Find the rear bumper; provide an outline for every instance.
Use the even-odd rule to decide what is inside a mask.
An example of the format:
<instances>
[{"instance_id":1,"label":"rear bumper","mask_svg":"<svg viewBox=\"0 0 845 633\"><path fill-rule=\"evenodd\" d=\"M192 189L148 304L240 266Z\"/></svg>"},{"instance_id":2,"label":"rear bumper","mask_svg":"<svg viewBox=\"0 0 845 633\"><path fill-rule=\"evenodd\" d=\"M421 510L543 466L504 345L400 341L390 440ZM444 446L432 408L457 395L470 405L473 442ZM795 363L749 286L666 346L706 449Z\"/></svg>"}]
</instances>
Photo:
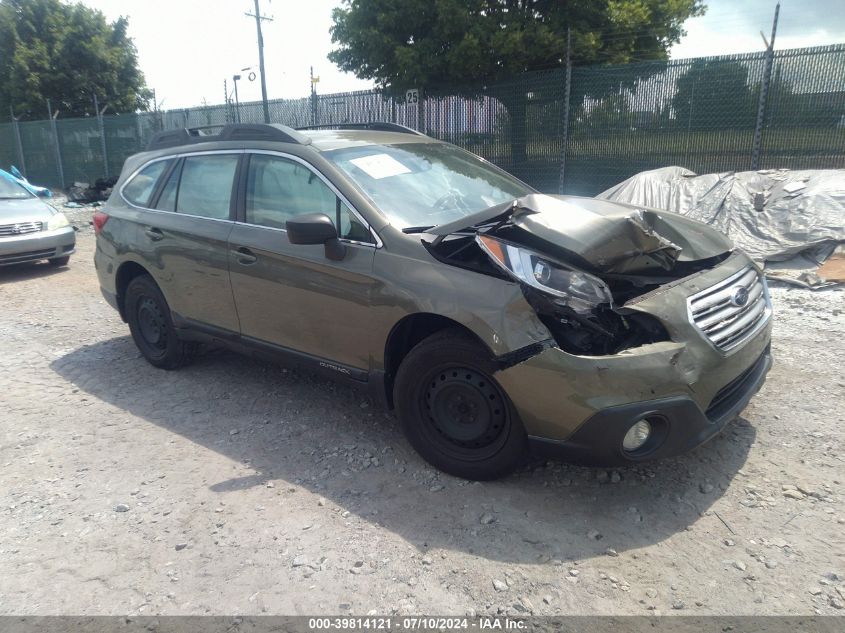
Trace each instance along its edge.
<instances>
[{"instance_id":1,"label":"rear bumper","mask_svg":"<svg viewBox=\"0 0 845 633\"><path fill-rule=\"evenodd\" d=\"M66 256L72 254L75 250L75 230L70 226L52 231L43 231L11 237L0 237L0 266L16 264Z\"/></svg>"},{"instance_id":2,"label":"rear bumper","mask_svg":"<svg viewBox=\"0 0 845 633\"><path fill-rule=\"evenodd\" d=\"M567 439L562 441L529 436L530 447L535 454L563 459L569 462L597 466L611 466L628 465L642 461L682 454L706 442L717 434L744 409L763 384L773 361L768 346L754 364L720 390L705 411L689 396L678 396L645 401L607 408L596 412ZM622 449L622 440L632 425L645 417L652 424L652 436L641 449L629 454Z\"/></svg>"}]
</instances>

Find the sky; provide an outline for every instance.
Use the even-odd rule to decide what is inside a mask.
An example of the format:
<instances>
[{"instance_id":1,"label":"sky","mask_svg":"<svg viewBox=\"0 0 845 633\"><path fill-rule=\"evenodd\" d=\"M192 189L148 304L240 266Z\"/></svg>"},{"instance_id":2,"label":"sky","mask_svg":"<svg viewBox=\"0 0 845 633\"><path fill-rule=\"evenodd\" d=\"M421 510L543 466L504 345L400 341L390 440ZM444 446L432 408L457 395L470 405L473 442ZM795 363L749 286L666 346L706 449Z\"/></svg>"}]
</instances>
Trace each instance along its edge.
<instances>
[{"instance_id":1,"label":"sky","mask_svg":"<svg viewBox=\"0 0 845 633\"><path fill-rule=\"evenodd\" d=\"M82 0L85 5L101 10L111 21L122 15L129 16L129 32L138 49L139 61L149 87L154 88L160 109L169 109L224 102L224 79L229 79L228 89L231 96L233 74L241 74L238 90L240 101L260 100L260 80L249 81L247 67L253 67L257 78L258 66L255 19L244 14L254 11L254 0ZM310 66L320 79L316 89L322 93L367 89L371 83L339 71L326 57L332 46L330 34L332 8L339 4L339 0L261 0L261 13L274 18L273 22L263 22L268 98L304 97L310 91ZM670 50L673 59L758 51L764 47L760 31L770 36L775 0L709 0L706 15L688 20L685 26L688 34ZM845 0L783 0L776 40L776 49L793 48L845 42Z\"/></svg>"}]
</instances>

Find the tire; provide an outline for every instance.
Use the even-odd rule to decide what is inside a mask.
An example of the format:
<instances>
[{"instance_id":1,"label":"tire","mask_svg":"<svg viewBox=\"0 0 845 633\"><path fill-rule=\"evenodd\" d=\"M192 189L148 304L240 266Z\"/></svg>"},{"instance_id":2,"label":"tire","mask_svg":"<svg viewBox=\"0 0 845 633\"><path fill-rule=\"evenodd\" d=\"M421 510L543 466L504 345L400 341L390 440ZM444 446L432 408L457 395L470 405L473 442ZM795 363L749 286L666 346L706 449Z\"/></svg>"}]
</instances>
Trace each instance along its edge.
<instances>
[{"instance_id":1,"label":"tire","mask_svg":"<svg viewBox=\"0 0 845 633\"><path fill-rule=\"evenodd\" d=\"M142 275L133 279L128 285L125 295L125 312L132 337L137 347L148 362L156 367L170 370L185 366L191 362L196 351L196 343L180 340L172 322L170 310L166 301L160 290L151 277L147 275Z\"/></svg>"},{"instance_id":2,"label":"tire","mask_svg":"<svg viewBox=\"0 0 845 633\"><path fill-rule=\"evenodd\" d=\"M60 267L68 265L70 257L69 255L60 257L52 258L48 260L49 264L54 267Z\"/></svg>"},{"instance_id":3,"label":"tire","mask_svg":"<svg viewBox=\"0 0 845 633\"><path fill-rule=\"evenodd\" d=\"M409 442L424 459L437 468L452 475L473 480L491 480L510 474L527 456L527 439L525 431L509 399L493 377L495 366L487 351L475 340L458 330L445 330L424 340L411 350L401 364L395 380L394 401L402 428Z\"/></svg>"}]
</instances>

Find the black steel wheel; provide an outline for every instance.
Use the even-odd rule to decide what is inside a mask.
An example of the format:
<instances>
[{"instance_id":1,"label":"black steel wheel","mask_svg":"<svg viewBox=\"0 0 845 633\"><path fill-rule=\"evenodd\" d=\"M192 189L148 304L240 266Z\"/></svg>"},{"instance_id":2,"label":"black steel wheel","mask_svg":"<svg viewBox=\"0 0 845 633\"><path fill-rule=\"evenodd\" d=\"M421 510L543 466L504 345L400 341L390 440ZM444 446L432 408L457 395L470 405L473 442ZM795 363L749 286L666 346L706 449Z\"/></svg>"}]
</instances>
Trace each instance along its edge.
<instances>
[{"instance_id":1,"label":"black steel wheel","mask_svg":"<svg viewBox=\"0 0 845 633\"><path fill-rule=\"evenodd\" d=\"M409 441L424 458L439 469L459 477L482 480L493 479L506 475L519 465L527 453L527 438L523 427L507 396L493 377L495 366L483 346L467 334L458 330L448 330L429 337L412 349L403 361L397 373L394 389L394 402L405 433Z\"/></svg>"},{"instance_id":2,"label":"black steel wheel","mask_svg":"<svg viewBox=\"0 0 845 633\"><path fill-rule=\"evenodd\" d=\"M191 361L196 350L196 343L180 340L171 320L169 307L160 290L151 277L147 275L142 275L133 279L125 291L124 310L134 342L146 360L156 367L167 369L173 369L184 366Z\"/></svg>"},{"instance_id":3,"label":"black steel wheel","mask_svg":"<svg viewBox=\"0 0 845 633\"><path fill-rule=\"evenodd\" d=\"M429 374L420 400L421 412L426 432L430 440L440 445L440 449L459 458L471 460L483 460L495 454L507 438L510 427L509 408L504 396L493 380L477 370L459 364L436 369Z\"/></svg>"}]
</instances>

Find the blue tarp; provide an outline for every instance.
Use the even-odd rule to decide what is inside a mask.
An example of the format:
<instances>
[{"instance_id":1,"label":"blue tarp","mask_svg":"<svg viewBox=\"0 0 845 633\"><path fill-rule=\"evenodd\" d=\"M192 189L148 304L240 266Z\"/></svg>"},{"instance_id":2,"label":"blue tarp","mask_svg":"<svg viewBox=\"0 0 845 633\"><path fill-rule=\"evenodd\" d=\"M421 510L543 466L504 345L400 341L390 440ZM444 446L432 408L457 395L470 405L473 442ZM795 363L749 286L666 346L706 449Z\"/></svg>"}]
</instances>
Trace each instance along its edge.
<instances>
[{"instance_id":1,"label":"blue tarp","mask_svg":"<svg viewBox=\"0 0 845 633\"><path fill-rule=\"evenodd\" d=\"M15 166L11 166L10 173L0 169L0 176L11 180L21 185L36 196L43 197L52 197L52 193L48 188L31 185Z\"/></svg>"}]
</instances>

